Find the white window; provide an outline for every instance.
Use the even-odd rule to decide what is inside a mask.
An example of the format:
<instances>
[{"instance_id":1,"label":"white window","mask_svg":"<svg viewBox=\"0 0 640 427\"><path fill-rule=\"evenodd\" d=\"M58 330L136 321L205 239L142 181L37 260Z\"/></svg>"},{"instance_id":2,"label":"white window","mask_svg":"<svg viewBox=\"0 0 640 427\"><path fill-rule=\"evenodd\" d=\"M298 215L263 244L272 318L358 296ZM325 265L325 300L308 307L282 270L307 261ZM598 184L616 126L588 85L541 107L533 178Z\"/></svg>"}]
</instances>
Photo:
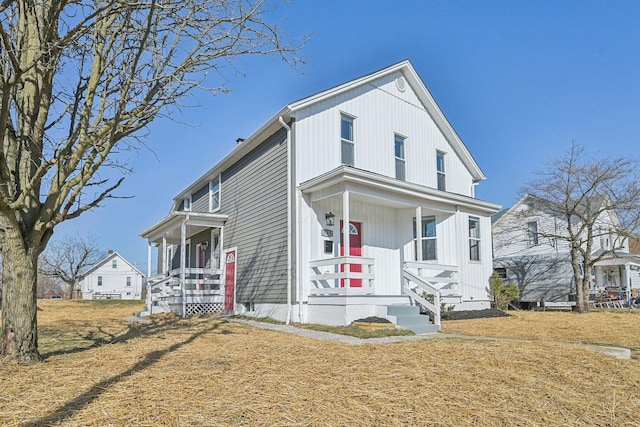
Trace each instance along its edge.
<instances>
[{"instance_id":1,"label":"white window","mask_svg":"<svg viewBox=\"0 0 640 427\"><path fill-rule=\"evenodd\" d=\"M102 286L103 284L103 278L102 276L98 276L98 281L97 286Z\"/></svg>"},{"instance_id":2,"label":"white window","mask_svg":"<svg viewBox=\"0 0 640 427\"><path fill-rule=\"evenodd\" d=\"M470 217L469 220L469 237L470 261L480 261L480 222L478 218Z\"/></svg>"},{"instance_id":3,"label":"white window","mask_svg":"<svg viewBox=\"0 0 640 427\"><path fill-rule=\"evenodd\" d=\"M354 134L353 129L354 119L346 115L342 114L341 117L341 163L345 165L354 166Z\"/></svg>"},{"instance_id":4,"label":"white window","mask_svg":"<svg viewBox=\"0 0 640 427\"><path fill-rule=\"evenodd\" d=\"M220 209L220 175L218 178L209 182L209 209L211 212L216 211Z\"/></svg>"},{"instance_id":5,"label":"white window","mask_svg":"<svg viewBox=\"0 0 640 427\"><path fill-rule=\"evenodd\" d=\"M537 221L527 222L527 243L528 247L531 247L539 245Z\"/></svg>"},{"instance_id":6,"label":"white window","mask_svg":"<svg viewBox=\"0 0 640 427\"><path fill-rule=\"evenodd\" d=\"M183 199L183 210L186 211L191 211L191 198L190 196Z\"/></svg>"},{"instance_id":7,"label":"white window","mask_svg":"<svg viewBox=\"0 0 640 427\"><path fill-rule=\"evenodd\" d=\"M416 226L416 218L413 219L413 233L416 258L419 262L417 246L421 244L422 254L422 260L436 260L437 249L436 245L437 241L436 236L436 223L435 216L423 216L421 220L420 234L418 238Z\"/></svg>"},{"instance_id":8,"label":"white window","mask_svg":"<svg viewBox=\"0 0 640 427\"><path fill-rule=\"evenodd\" d=\"M437 189L444 191L446 190L446 186L445 163L445 153L437 151L436 157L437 165Z\"/></svg>"},{"instance_id":9,"label":"white window","mask_svg":"<svg viewBox=\"0 0 640 427\"><path fill-rule=\"evenodd\" d=\"M395 153L395 170L396 178L402 180L406 180L405 150L405 138L396 134L394 139Z\"/></svg>"},{"instance_id":10,"label":"white window","mask_svg":"<svg viewBox=\"0 0 640 427\"><path fill-rule=\"evenodd\" d=\"M128 276L126 278L126 286L128 287L132 286L131 278L132 277Z\"/></svg>"},{"instance_id":11,"label":"white window","mask_svg":"<svg viewBox=\"0 0 640 427\"><path fill-rule=\"evenodd\" d=\"M112 262L112 268L115 269L117 268L117 259L113 259Z\"/></svg>"}]
</instances>

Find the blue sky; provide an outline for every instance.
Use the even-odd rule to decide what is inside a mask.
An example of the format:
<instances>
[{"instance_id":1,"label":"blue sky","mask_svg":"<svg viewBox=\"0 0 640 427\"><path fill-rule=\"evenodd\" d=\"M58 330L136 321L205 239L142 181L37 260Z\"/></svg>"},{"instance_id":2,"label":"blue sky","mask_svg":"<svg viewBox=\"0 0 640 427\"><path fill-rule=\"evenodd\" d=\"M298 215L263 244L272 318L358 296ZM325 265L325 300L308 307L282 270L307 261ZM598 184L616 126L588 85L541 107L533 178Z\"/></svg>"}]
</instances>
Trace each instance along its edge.
<instances>
[{"instance_id":1,"label":"blue sky","mask_svg":"<svg viewBox=\"0 0 640 427\"><path fill-rule=\"evenodd\" d=\"M298 0L282 5L271 14L292 36L311 36L302 52L308 63L296 72L278 59L267 57L244 58L234 63L240 73L228 65L224 70L224 80L232 92L213 97L206 93L197 93L185 101L195 106L171 115L183 124L161 119L152 125L146 138L148 148L132 154L129 161L136 173L128 176L116 194L133 198L108 200L102 206L58 227L54 239L71 233L90 234L98 239L103 250L114 249L146 273L147 267L147 243L138 234L164 217L170 210L172 198L232 150L238 137L247 137L282 107L291 102L409 58L441 108L488 178L477 189L476 197L508 207L516 201L520 189L544 160L567 149L572 138L589 151L607 156L637 155L640 143L640 1L546 1L407 0L403 1L361 0Z\"/></svg>"}]
</instances>

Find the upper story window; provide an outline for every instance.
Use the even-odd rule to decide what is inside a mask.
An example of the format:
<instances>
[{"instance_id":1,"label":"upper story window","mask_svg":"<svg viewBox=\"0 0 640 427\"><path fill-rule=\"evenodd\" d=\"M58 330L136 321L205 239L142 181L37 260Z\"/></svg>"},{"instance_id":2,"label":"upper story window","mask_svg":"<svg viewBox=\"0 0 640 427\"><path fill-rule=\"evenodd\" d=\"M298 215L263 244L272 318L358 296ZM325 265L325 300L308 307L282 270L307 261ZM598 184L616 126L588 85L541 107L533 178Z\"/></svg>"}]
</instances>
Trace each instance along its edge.
<instances>
[{"instance_id":1,"label":"upper story window","mask_svg":"<svg viewBox=\"0 0 640 427\"><path fill-rule=\"evenodd\" d=\"M421 220L420 234L419 238L416 227L416 218L413 219L413 229L414 245L416 256L416 260L420 261L423 260L437 260L437 255L436 223L435 216L423 216ZM420 246L421 252L421 260L419 255L418 246Z\"/></svg>"},{"instance_id":2,"label":"upper story window","mask_svg":"<svg viewBox=\"0 0 640 427\"><path fill-rule=\"evenodd\" d=\"M538 233L538 228L537 221L527 222L527 243L528 247L538 246L539 242Z\"/></svg>"},{"instance_id":3,"label":"upper story window","mask_svg":"<svg viewBox=\"0 0 640 427\"><path fill-rule=\"evenodd\" d=\"M190 196L183 199L183 210L186 211L191 211L191 198Z\"/></svg>"},{"instance_id":4,"label":"upper story window","mask_svg":"<svg viewBox=\"0 0 640 427\"><path fill-rule=\"evenodd\" d=\"M220 209L220 175L218 178L209 182L209 210L213 212Z\"/></svg>"},{"instance_id":5,"label":"upper story window","mask_svg":"<svg viewBox=\"0 0 640 427\"><path fill-rule=\"evenodd\" d=\"M342 114L341 115L341 163L345 165L354 166L354 135L353 128L354 120L352 117Z\"/></svg>"},{"instance_id":6,"label":"upper story window","mask_svg":"<svg viewBox=\"0 0 640 427\"><path fill-rule=\"evenodd\" d=\"M406 180L406 175L405 152L405 138L399 135L395 135L394 143L395 149L395 170L396 178L402 180Z\"/></svg>"},{"instance_id":7,"label":"upper story window","mask_svg":"<svg viewBox=\"0 0 640 427\"><path fill-rule=\"evenodd\" d=\"M98 281L97 286L102 286L103 284L103 278L102 276L98 276L98 279L97 277Z\"/></svg>"},{"instance_id":8,"label":"upper story window","mask_svg":"<svg viewBox=\"0 0 640 427\"><path fill-rule=\"evenodd\" d=\"M132 283L131 278L132 277L128 276L126 278L126 286L128 287L132 286Z\"/></svg>"},{"instance_id":9,"label":"upper story window","mask_svg":"<svg viewBox=\"0 0 640 427\"><path fill-rule=\"evenodd\" d=\"M113 259L112 262L112 268L115 269L117 268L117 259Z\"/></svg>"},{"instance_id":10,"label":"upper story window","mask_svg":"<svg viewBox=\"0 0 640 427\"><path fill-rule=\"evenodd\" d=\"M444 191L446 190L446 186L445 163L445 153L437 151L436 157L437 167L437 189Z\"/></svg>"},{"instance_id":11,"label":"upper story window","mask_svg":"<svg viewBox=\"0 0 640 427\"><path fill-rule=\"evenodd\" d=\"M479 218L471 217L469 219L469 237L470 261L480 261L480 223Z\"/></svg>"}]
</instances>

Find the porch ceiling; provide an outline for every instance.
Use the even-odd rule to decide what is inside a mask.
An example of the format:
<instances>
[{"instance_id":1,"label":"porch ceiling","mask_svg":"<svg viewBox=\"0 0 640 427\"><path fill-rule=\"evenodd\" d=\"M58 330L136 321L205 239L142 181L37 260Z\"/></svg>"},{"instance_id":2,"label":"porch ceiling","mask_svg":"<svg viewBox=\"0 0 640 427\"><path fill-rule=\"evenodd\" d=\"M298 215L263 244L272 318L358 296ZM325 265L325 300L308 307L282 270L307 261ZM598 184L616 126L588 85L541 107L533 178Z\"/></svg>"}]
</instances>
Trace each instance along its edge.
<instances>
[{"instance_id":1,"label":"porch ceiling","mask_svg":"<svg viewBox=\"0 0 640 427\"><path fill-rule=\"evenodd\" d=\"M302 192L310 195L312 202L340 195L347 190L352 192L352 198L376 203L395 208L410 208L420 205L428 205L440 210L451 212L455 211L455 206L462 206L491 214L497 212L500 207L494 204L470 197L451 193L399 180L347 166L342 166L323 175L303 183L299 187Z\"/></svg>"},{"instance_id":2,"label":"porch ceiling","mask_svg":"<svg viewBox=\"0 0 640 427\"><path fill-rule=\"evenodd\" d=\"M174 211L154 225L140 234L141 237L146 238L149 242L157 245L161 243L163 238L172 243L180 242L181 238L181 225L185 223L188 236L209 228L223 228L228 216L221 214L194 212Z\"/></svg>"}]
</instances>

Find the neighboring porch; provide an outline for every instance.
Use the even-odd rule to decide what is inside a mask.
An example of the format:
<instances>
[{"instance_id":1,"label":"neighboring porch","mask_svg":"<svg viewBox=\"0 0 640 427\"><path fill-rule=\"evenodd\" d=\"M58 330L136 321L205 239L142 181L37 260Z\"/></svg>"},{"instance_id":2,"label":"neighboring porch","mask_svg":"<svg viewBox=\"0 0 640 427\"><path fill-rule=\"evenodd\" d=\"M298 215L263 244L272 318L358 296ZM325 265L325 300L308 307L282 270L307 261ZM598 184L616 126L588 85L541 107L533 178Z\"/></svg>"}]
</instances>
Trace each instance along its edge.
<instances>
[{"instance_id":1,"label":"neighboring porch","mask_svg":"<svg viewBox=\"0 0 640 427\"><path fill-rule=\"evenodd\" d=\"M618 252L613 255L599 261L594 264L594 270L595 282L592 291L596 297L602 294L606 293L622 300L627 300L632 297L636 297L640 288L640 256L623 252Z\"/></svg>"},{"instance_id":2,"label":"neighboring porch","mask_svg":"<svg viewBox=\"0 0 640 427\"><path fill-rule=\"evenodd\" d=\"M224 238L224 226L227 216L216 214L178 211L173 213L140 235L148 240L148 266L147 295L144 315L172 312L182 316L218 312L222 312L224 308L224 285L222 281L223 257L221 256ZM152 250L157 249L157 271L154 275L151 270L152 262Z\"/></svg>"}]
</instances>

